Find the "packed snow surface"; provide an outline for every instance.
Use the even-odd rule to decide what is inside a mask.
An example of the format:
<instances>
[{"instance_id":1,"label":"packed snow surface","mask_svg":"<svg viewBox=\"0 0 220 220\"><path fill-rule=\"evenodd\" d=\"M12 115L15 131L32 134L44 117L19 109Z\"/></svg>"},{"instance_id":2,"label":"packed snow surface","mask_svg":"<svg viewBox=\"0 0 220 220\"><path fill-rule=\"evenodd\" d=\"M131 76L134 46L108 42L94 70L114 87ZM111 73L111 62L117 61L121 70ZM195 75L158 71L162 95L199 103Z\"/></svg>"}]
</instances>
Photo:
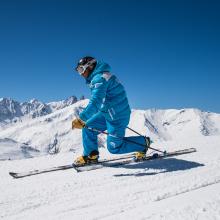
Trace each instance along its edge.
<instances>
[{"instance_id":1,"label":"packed snow surface","mask_svg":"<svg viewBox=\"0 0 220 220\"><path fill-rule=\"evenodd\" d=\"M220 219L220 131L220 115L215 113L203 112L197 109L167 110L133 110L129 126L143 134L151 136L154 141L153 147L169 151L195 147L198 152L164 159L130 164L112 168L104 168L92 171L77 173L72 169L42 174L19 179L14 179L7 173L11 171L18 172L51 167L59 165L71 164L76 156L81 153L81 130L71 130L71 121L87 105L87 99L57 110L48 114L34 118L24 116L15 122L13 120L8 123L2 123L0 131L0 219L106 219L185 219ZM101 158L118 157L108 153L105 147L105 136L100 135L100 152ZM125 135L134 135L129 130Z\"/></svg>"}]
</instances>

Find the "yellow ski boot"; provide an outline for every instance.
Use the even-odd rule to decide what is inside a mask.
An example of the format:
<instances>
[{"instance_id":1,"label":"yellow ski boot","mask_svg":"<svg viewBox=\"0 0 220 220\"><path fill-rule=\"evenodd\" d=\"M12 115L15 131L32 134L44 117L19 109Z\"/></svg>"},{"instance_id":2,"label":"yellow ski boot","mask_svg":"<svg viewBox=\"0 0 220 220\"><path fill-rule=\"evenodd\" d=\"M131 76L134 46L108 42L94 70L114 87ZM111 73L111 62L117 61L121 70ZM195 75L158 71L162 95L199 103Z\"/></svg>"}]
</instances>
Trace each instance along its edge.
<instances>
[{"instance_id":1,"label":"yellow ski boot","mask_svg":"<svg viewBox=\"0 0 220 220\"><path fill-rule=\"evenodd\" d=\"M77 157L75 161L74 160L74 164L78 166L82 166L90 164L98 163L99 153L98 151L93 151L89 154L91 155L85 156L81 156Z\"/></svg>"},{"instance_id":2,"label":"yellow ski boot","mask_svg":"<svg viewBox=\"0 0 220 220\"><path fill-rule=\"evenodd\" d=\"M135 153L134 157L134 161L138 162L139 161L143 161L146 157L146 153L150 145L151 141L149 137L145 137L146 148L142 151L138 152Z\"/></svg>"},{"instance_id":3,"label":"yellow ski boot","mask_svg":"<svg viewBox=\"0 0 220 220\"><path fill-rule=\"evenodd\" d=\"M142 161L145 159L146 155L146 153L144 152L136 152L134 156L134 160L135 162Z\"/></svg>"}]
</instances>

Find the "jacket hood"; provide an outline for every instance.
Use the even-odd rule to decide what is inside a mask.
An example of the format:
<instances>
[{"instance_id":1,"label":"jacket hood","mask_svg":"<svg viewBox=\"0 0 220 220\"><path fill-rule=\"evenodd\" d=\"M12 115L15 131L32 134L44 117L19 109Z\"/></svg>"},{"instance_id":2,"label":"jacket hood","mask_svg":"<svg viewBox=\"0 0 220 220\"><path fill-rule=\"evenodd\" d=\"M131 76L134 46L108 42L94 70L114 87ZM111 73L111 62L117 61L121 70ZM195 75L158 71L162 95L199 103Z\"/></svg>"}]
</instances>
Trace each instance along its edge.
<instances>
[{"instance_id":1,"label":"jacket hood","mask_svg":"<svg viewBox=\"0 0 220 220\"><path fill-rule=\"evenodd\" d=\"M111 68L108 64L101 61L97 61L97 63L95 69L93 71L86 80L87 83L90 83L95 75L105 72L110 72L111 70Z\"/></svg>"}]
</instances>

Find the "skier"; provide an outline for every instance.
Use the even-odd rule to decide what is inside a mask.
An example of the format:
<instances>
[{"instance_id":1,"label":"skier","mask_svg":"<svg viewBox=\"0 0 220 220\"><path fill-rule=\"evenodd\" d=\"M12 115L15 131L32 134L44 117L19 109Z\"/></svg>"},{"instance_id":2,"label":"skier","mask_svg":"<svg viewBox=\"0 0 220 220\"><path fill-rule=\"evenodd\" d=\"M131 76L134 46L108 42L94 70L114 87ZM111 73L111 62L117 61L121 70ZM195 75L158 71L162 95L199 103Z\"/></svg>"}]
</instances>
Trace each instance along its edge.
<instances>
[{"instance_id":1,"label":"skier","mask_svg":"<svg viewBox=\"0 0 220 220\"><path fill-rule=\"evenodd\" d=\"M141 136L124 137L125 133L126 128L129 122L131 110L128 101L124 87L122 85L115 76L111 73L111 69L109 65L90 56L86 56L79 61L75 69L80 75L86 79L86 83L89 85L91 92L91 98L87 106L79 115L80 116L72 121L72 129L77 128L82 129L83 149L83 155L75 159L75 164L82 165L93 163L97 163L99 156L97 136L98 136L99 132L93 131L86 128L85 126L93 128L102 131L107 130L109 134L107 138L107 147L110 153L115 154L121 154L135 152L135 157L139 160L145 157L148 148L150 144L149 138ZM134 141L142 145L138 145L128 141ZM123 137L123 139L115 137L116 136Z\"/></svg>"}]
</instances>

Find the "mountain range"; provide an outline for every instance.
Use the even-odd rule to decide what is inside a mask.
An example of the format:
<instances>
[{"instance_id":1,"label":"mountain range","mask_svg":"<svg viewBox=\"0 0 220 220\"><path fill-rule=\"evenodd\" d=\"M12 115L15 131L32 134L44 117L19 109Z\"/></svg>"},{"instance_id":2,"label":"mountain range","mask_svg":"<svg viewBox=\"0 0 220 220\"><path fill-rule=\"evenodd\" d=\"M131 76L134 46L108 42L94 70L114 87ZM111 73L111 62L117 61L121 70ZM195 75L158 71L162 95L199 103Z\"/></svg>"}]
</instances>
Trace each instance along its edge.
<instances>
[{"instance_id":1,"label":"mountain range","mask_svg":"<svg viewBox=\"0 0 220 220\"><path fill-rule=\"evenodd\" d=\"M10 122L16 122L17 119L19 119L24 116L28 116L33 119L34 118L49 114L57 110L64 108L77 102L77 98L74 96L72 96L68 98L68 99L56 102L44 103L35 99L33 99L28 102L21 102L21 103L10 98L0 98L0 123L5 124L6 124Z\"/></svg>"},{"instance_id":2,"label":"mountain range","mask_svg":"<svg viewBox=\"0 0 220 220\"><path fill-rule=\"evenodd\" d=\"M88 100L83 100L77 101L75 95L65 100L56 102L44 103L34 99L29 102L20 103L11 99L1 98L0 101L0 160L13 159L18 159L31 157L48 154L53 154L61 152L80 152L82 149L81 130L71 130L71 121L88 105ZM129 125L133 129L146 136L150 136L156 146L160 146L169 141L175 141L183 144L191 138L205 138L208 136L220 136L220 114L209 112L205 112L198 109L189 108L187 109L155 109L139 110L133 109ZM105 147L106 136L99 134L99 147ZM126 136L135 135L131 131L127 129Z\"/></svg>"}]
</instances>

